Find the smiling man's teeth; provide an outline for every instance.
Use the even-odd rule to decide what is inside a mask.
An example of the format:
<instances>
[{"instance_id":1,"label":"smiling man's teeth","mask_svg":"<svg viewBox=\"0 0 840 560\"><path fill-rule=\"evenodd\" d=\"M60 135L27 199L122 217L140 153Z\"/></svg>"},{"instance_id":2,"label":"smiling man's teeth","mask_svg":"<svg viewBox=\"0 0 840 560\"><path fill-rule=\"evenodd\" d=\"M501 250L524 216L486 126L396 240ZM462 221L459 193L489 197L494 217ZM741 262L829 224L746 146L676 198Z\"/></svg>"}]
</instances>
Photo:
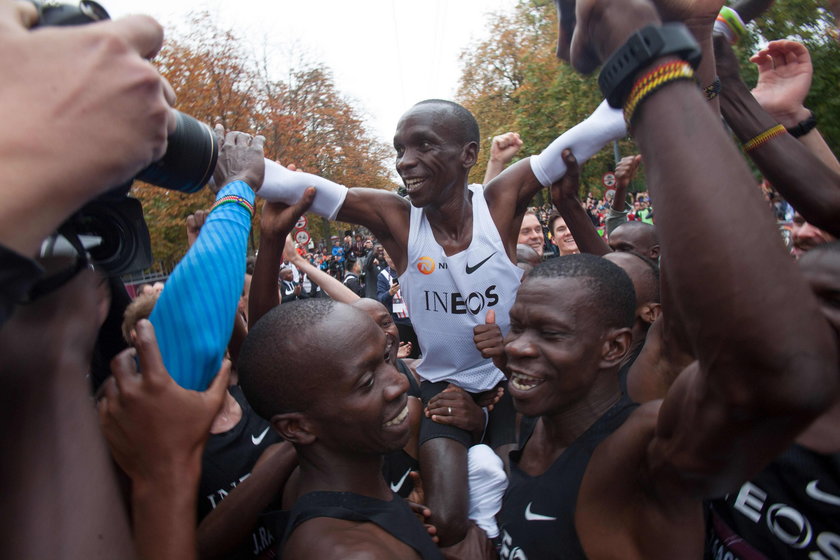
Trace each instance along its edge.
<instances>
[{"instance_id":1,"label":"smiling man's teeth","mask_svg":"<svg viewBox=\"0 0 840 560\"><path fill-rule=\"evenodd\" d=\"M414 178L412 179L408 179L404 180L405 185L408 190L415 188L419 185L425 180L421 178Z\"/></svg>"},{"instance_id":2,"label":"smiling man's teeth","mask_svg":"<svg viewBox=\"0 0 840 560\"><path fill-rule=\"evenodd\" d=\"M388 427L397 425L403 422L407 418L409 411L407 403L405 408L393 419L385 423L383 426Z\"/></svg>"},{"instance_id":3,"label":"smiling man's teeth","mask_svg":"<svg viewBox=\"0 0 840 560\"><path fill-rule=\"evenodd\" d=\"M522 391L530 390L542 382L542 380L538 378L518 373L512 373L510 380L510 384L516 389Z\"/></svg>"}]
</instances>

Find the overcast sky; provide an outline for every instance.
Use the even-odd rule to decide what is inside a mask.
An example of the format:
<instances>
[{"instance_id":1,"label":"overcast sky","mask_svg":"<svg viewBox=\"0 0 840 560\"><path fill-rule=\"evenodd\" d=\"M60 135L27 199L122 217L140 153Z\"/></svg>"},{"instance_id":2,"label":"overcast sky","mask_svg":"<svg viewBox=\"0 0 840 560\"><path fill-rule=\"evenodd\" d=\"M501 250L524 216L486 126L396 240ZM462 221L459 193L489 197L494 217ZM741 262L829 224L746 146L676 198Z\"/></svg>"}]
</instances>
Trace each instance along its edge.
<instances>
[{"instance_id":1,"label":"overcast sky","mask_svg":"<svg viewBox=\"0 0 840 560\"><path fill-rule=\"evenodd\" d=\"M344 0L293 1L285 0L143 0L98 0L114 17L135 13L146 13L157 18L169 32L182 28L190 11L209 10L221 27L234 28L257 53L266 45L280 79L290 62L291 52L304 52L311 61L324 63L333 70L338 90L358 101L356 105L369 115L369 129L390 146L398 117L415 102L429 98L454 98L460 73L459 53L474 40L486 38L487 13L495 11L511 11L517 0L362 0L351 2Z\"/></svg>"}]
</instances>

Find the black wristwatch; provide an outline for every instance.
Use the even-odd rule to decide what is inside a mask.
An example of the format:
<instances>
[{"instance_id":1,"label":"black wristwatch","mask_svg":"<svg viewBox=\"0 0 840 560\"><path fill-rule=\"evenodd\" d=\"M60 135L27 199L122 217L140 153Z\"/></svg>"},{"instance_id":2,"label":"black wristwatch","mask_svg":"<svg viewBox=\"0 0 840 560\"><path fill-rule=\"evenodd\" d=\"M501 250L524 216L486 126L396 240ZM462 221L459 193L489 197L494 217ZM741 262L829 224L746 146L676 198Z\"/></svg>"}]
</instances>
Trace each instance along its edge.
<instances>
[{"instance_id":1,"label":"black wristwatch","mask_svg":"<svg viewBox=\"0 0 840 560\"><path fill-rule=\"evenodd\" d=\"M666 23L660 26L649 25L635 32L604 64L598 79L600 88L611 107L621 109L632 88L634 79L639 70L648 65L655 59L670 55L674 55L686 61L696 68L700 61L702 54L701 48L683 23Z\"/></svg>"},{"instance_id":2,"label":"black wristwatch","mask_svg":"<svg viewBox=\"0 0 840 560\"><path fill-rule=\"evenodd\" d=\"M789 134L796 138L800 138L814 129L817 125L817 121L813 112L811 110L810 116L793 127L786 129Z\"/></svg>"}]
</instances>

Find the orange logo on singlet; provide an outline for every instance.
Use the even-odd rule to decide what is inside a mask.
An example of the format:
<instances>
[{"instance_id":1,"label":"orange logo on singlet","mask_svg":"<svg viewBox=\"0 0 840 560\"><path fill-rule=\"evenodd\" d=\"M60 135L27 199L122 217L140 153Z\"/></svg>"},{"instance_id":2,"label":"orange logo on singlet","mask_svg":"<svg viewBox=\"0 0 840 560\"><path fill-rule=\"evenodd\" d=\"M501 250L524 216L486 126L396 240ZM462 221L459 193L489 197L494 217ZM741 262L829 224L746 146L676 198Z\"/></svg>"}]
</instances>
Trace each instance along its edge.
<instances>
[{"instance_id":1,"label":"orange logo on singlet","mask_svg":"<svg viewBox=\"0 0 840 560\"><path fill-rule=\"evenodd\" d=\"M433 273L435 269L435 261L430 257L424 256L419 259L417 265L418 271L425 275L428 275Z\"/></svg>"}]
</instances>

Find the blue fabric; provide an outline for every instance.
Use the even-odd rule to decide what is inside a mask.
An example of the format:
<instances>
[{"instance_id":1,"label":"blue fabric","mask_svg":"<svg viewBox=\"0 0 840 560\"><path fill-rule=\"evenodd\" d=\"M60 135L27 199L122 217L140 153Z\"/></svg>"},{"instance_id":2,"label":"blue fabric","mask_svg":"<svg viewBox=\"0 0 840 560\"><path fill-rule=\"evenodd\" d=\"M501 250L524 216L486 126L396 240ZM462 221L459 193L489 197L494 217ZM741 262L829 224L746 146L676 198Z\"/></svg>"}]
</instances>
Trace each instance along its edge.
<instances>
[{"instance_id":1,"label":"blue fabric","mask_svg":"<svg viewBox=\"0 0 840 560\"><path fill-rule=\"evenodd\" d=\"M155 330L164 364L175 381L184 388L205 391L219 369L231 335L238 304L244 283L247 243L251 225L251 213L240 204L229 203L219 206L210 213L195 242L170 276L150 318ZM254 192L245 182L238 181L221 188L216 199L236 194L254 204Z\"/></svg>"}]
</instances>

